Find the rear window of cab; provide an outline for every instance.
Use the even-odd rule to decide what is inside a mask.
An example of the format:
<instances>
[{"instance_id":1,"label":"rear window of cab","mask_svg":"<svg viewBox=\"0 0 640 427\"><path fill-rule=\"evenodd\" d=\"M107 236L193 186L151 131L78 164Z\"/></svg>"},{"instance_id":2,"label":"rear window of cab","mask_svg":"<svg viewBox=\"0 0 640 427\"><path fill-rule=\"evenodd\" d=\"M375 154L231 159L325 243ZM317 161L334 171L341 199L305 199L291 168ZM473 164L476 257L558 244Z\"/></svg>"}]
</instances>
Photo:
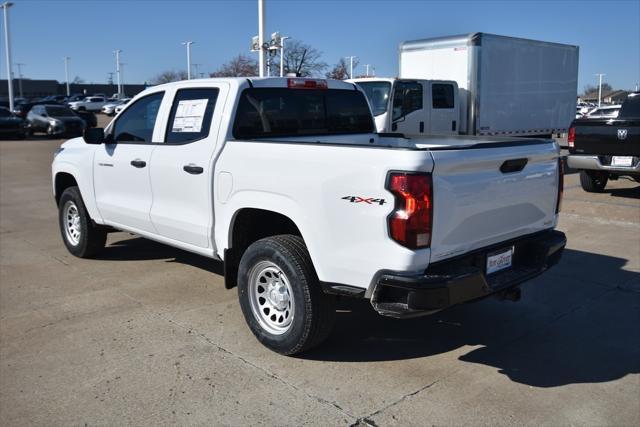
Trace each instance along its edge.
<instances>
[{"instance_id":1,"label":"rear window of cab","mask_svg":"<svg viewBox=\"0 0 640 427\"><path fill-rule=\"evenodd\" d=\"M363 93L356 90L330 89L256 88L252 88L242 91L233 128L233 136L238 139L250 139L255 138L368 133L374 132L374 124L368 104Z\"/></svg>"}]
</instances>

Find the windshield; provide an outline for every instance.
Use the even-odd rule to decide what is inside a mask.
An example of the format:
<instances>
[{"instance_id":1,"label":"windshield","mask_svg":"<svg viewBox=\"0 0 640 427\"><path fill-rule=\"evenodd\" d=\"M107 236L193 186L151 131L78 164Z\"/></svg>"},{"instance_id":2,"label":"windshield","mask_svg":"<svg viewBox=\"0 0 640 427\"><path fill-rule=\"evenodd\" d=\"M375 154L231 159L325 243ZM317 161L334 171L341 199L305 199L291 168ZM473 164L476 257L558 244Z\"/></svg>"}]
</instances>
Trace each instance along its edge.
<instances>
[{"instance_id":1,"label":"windshield","mask_svg":"<svg viewBox=\"0 0 640 427\"><path fill-rule=\"evenodd\" d=\"M375 116L381 115L387 111L389 96L391 88L391 83L387 82L378 81L374 82L357 82L356 84L363 89L368 99L371 106L372 112Z\"/></svg>"},{"instance_id":2,"label":"windshield","mask_svg":"<svg viewBox=\"0 0 640 427\"><path fill-rule=\"evenodd\" d=\"M250 88L243 91L237 110L233 133L236 138L251 138L279 136L328 135L356 133L372 133L374 129L372 117L365 98L361 92L353 90L317 89Z\"/></svg>"},{"instance_id":3,"label":"windshield","mask_svg":"<svg viewBox=\"0 0 640 427\"><path fill-rule=\"evenodd\" d=\"M55 106L53 107L46 107L47 114L50 116L55 117L71 117L75 116L73 112L69 109L65 107L59 107Z\"/></svg>"}]
</instances>

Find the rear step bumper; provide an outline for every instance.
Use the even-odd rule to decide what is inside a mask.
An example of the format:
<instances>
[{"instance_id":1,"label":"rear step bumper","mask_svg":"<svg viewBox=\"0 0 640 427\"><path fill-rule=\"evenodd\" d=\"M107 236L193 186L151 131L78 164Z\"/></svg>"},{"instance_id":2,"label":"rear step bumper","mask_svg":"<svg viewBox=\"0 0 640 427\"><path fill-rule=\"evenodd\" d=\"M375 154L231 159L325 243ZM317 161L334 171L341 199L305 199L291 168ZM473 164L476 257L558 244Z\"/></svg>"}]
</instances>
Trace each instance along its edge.
<instances>
[{"instance_id":1,"label":"rear step bumper","mask_svg":"<svg viewBox=\"0 0 640 427\"><path fill-rule=\"evenodd\" d=\"M391 273L380 276L371 297L371 304L379 314L392 317L410 317L429 314L451 306L485 297L492 294L510 289L540 274L559 261L566 243L565 234L553 229L505 242L452 259L432 264L423 275L407 276ZM512 267L489 275L485 274L486 257L497 250L514 246Z\"/></svg>"},{"instance_id":2,"label":"rear step bumper","mask_svg":"<svg viewBox=\"0 0 640 427\"><path fill-rule=\"evenodd\" d=\"M632 166L627 167L621 166L610 166L602 161L608 157L610 158L606 161L611 162L610 156L584 155L571 154L567 158L567 164L569 168L579 170L595 170L615 172L626 173L640 173L640 160L636 157L633 158Z\"/></svg>"}]
</instances>

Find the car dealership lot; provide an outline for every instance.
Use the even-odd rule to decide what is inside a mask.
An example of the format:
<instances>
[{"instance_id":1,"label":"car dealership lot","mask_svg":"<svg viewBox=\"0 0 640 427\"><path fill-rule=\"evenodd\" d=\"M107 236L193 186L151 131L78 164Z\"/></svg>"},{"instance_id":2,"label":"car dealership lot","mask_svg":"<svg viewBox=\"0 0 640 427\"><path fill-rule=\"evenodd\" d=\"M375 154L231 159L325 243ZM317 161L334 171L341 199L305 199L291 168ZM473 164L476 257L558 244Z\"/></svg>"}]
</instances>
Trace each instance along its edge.
<instances>
[{"instance_id":1,"label":"car dealership lot","mask_svg":"<svg viewBox=\"0 0 640 427\"><path fill-rule=\"evenodd\" d=\"M560 229L568 235L568 247L559 266L523 286L523 300L515 303L487 299L424 318L400 321L377 316L364 301L342 301L335 331L323 347L296 359L273 354L256 341L243 320L234 290L223 289L222 264L123 233L112 233L99 260L82 260L69 255L60 239L50 180L50 161L61 141L40 139L28 141L0 141L0 424L232 424L324 425L366 423L381 425L472 424L640 424L640 184L626 180L611 182L604 194L586 194L580 187L577 174L567 174Z\"/></svg>"}]
</instances>

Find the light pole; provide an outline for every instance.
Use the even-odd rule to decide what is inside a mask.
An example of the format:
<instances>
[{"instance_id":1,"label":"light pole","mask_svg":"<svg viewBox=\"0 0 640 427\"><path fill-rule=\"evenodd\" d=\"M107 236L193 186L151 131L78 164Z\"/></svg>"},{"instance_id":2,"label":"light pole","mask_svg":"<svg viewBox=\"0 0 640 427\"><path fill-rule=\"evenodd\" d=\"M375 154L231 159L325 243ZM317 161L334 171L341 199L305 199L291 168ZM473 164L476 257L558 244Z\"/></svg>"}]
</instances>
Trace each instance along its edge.
<instances>
[{"instance_id":1,"label":"light pole","mask_svg":"<svg viewBox=\"0 0 640 427\"><path fill-rule=\"evenodd\" d=\"M598 107L602 106L601 105L601 101L602 83L602 77L606 75L607 74L599 73L595 75L599 77L598 96Z\"/></svg>"},{"instance_id":2,"label":"light pole","mask_svg":"<svg viewBox=\"0 0 640 427\"><path fill-rule=\"evenodd\" d=\"M5 44L6 53L7 71L8 90L9 102L9 107L12 112L14 108L13 88L12 73L11 55L10 48L10 40L8 24L8 11L9 7L13 6L13 2L6 1L0 5L4 11Z\"/></svg>"},{"instance_id":3,"label":"light pole","mask_svg":"<svg viewBox=\"0 0 640 427\"><path fill-rule=\"evenodd\" d=\"M187 42L182 42L182 45L186 46L187 54L187 79L190 80L191 78L191 45L195 43L196 42L190 41L185 41Z\"/></svg>"},{"instance_id":4,"label":"light pole","mask_svg":"<svg viewBox=\"0 0 640 427\"><path fill-rule=\"evenodd\" d=\"M66 56L64 57L65 69L66 89L67 97L71 96L70 95L70 85L69 81L68 64L70 57Z\"/></svg>"},{"instance_id":5,"label":"light pole","mask_svg":"<svg viewBox=\"0 0 640 427\"><path fill-rule=\"evenodd\" d=\"M23 78L22 71L22 66L27 65L23 63L16 63L17 68L18 67L19 87L19 97L22 98L23 96L22 82Z\"/></svg>"},{"instance_id":6,"label":"light pole","mask_svg":"<svg viewBox=\"0 0 640 427\"><path fill-rule=\"evenodd\" d=\"M350 71L349 78L353 78L353 60L358 57L354 56L349 56L344 59L349 59L350 61Z\"/></svg>"},{"instance_id":7,"label":"light pole","mask_svg":"<svg viewBox=\"0 0 640 427\"><path fill-rule=\"evenodd\" d=\"M121 68L121 81L122 91L122 95L119 94L118 97L119 99L120 97L124 98L126 97L125 88L124 70L124 66L128 64L125 63L122 63L120 64Z\"/></svg>"},{"instance_id":8,"label":"light pole","mask_svg":"<svg viewBox=\"0 0 640 427\"><path fill-rule=\"evenodd\" d=\"M265 10L264 6L265 0L258 0L258 34L259 56L259 77L264 77L265 65L265 56L264 38L265 14Z\"/></svg>"},{"instance_id":9,"label":"light pole","mask_svg":"<svg viewBox=\"0 0 640 427\"><path fill-rule=\"evenodd\" d=\"M291 38L288 36L284 36L280 38L281 42L281 52L280 59L280 77L284 77L284 51L285 45L284 43L286 39Z\"/></svg>"},{"instance_id":10,"label":"light pole","mask_svg":"<svg viewBox=\"0 0 640 427\"><path fill-rule=\"evenodd\" d=\"M199 74L203 74L201 73L199 73L199 69L200 65L203 65L201 64L195 64L194 62L193 67L195 69L195 73L194 74L196 78L197 78Z\"/></svg>"},{"instance_id":11,"label":"light pole","mask_svg":"<svg viewBox=\"0 0 640 427\"><path fill-rule=\"evenodd\" d=\"M366 77L369 77L369 70L370 64L365 64L366 70Z\"/></svg>"},{"instance_id":12,"label":"light pole","mask_svg":"<svg viewBox=\"0 0 640 427\"><path fill-rule=\"evenodd\" d=\"M114 52L116 60L116 73L118 92L118 97L120 100L122 92L121 81L121 72L120 53L123 51L117 48Z\"/></svg>"}]
</instances>

